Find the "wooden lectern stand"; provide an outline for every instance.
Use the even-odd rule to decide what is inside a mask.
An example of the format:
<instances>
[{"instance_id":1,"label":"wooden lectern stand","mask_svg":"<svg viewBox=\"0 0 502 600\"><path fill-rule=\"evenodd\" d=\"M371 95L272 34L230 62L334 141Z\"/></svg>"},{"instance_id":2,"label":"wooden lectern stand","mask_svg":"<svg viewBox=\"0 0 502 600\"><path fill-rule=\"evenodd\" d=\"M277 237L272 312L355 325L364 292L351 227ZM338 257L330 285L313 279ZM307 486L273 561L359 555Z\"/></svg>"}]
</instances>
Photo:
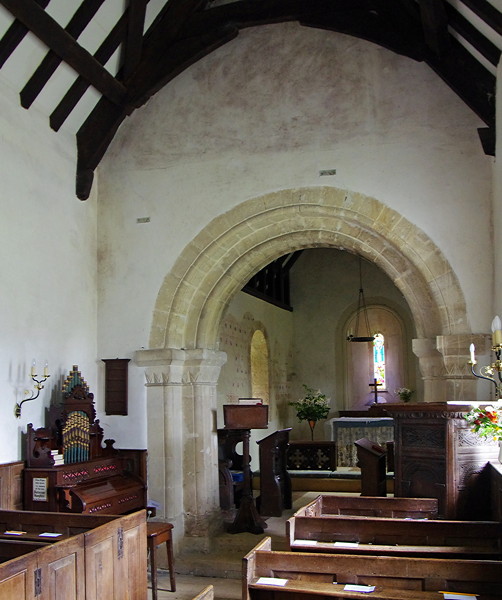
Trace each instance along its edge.
<instances>
[{"instance_id":1,"label":"wooden lectern stand","mask_svg":"<svg viewBox=\"0 0 502 600\"><path fill-rule=\"evenodd\" d=\"M257 405L223 405L225 429L241 430L242 436L243 452L242 456L243 482L242 494L238 510L235 519L228 529L228 533L235 533L248 532L258 534L263 533L267 525L258 512L254 502L250 472L250 459L249 452L250 430L256 428L268 428L268 409L267 405L255 404Z\"/></svg>"},{"instance_id":2,"label":"wooden lectern stand","mask_svg":"<svg viewBox=\"0 0 502 600\"><path fill-rule=\"evenodd\" d=\"M372 442L366 438L362 438L354 442L357 450L358 465L361 469L361 496L387 496L386 485L386 450L377 444Z\"/></svg>"}]
</instances>

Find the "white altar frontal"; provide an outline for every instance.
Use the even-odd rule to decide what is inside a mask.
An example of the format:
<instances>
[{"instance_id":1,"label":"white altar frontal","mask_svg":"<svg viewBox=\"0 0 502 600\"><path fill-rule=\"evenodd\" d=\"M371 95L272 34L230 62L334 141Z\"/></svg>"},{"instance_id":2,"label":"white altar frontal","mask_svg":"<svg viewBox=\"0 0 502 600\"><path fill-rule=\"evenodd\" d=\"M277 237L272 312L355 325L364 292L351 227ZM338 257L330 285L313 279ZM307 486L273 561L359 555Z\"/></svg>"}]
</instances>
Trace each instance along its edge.
<instances>
[{"instance_id":1,"label":"white altar frontal","mask_svg":"<svg viewBox=\"0 0 502 600\"><path fill-rule=\"evenodd\" d=\"M394 440L394 420L389 417L340 417L331 419L329 422L331 433L331 439L336 442L337 450L337 465L341 467L353 467L357 466L357 451L354 442L362 438L366 438L385 448L386 442Z\"/></svg>"}]
</instances>

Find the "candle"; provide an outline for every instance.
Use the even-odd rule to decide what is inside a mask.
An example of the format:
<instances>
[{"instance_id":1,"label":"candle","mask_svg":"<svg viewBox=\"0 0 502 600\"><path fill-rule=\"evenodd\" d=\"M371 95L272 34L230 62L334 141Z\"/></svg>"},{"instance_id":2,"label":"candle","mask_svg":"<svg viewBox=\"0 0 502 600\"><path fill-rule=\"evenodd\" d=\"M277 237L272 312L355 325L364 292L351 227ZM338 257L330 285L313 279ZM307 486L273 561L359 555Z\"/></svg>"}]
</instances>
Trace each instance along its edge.
<instances>
[{"instance_id":1,"label":"candle","mask_svg":"<svg viewBox=\"0 0 502 600\"><path fill-rule=\"evenodd\" d=\"M492 342L493 346L502 345L502 323L500 318L498 315L493 318L491 329L492 329Z\"/></svg>"},{"instance_id":2,"label":"candle","mask_svg":"<svg viewBox=\"0 0 502 600\"><path fill-rule=\"evenodd\" d=\"M472 364L474 364L476 363L475 358L475 347L473 343L471 343L470 346L470 360Z\"/></svg>"},{"instance_id":3,"label":"candle","mask_svg":"<svg viewBox=\"0 0 502 600\"><path fill-rule=\"evenodd\" d=\"M32 377L36 376L36 363L35 359L33 359L31 369L31 375Z\"/></svg>"},{"instance_id":4,"label":"candle","mask_svg":"<svg viewBox=\"0 0 502 600\"><path fill-rule=\"evenodd\" d=\"M48 362L46 359L44 367L44 377L48 377L49 375L48 366Z\"/></svg>"}]
</instances>

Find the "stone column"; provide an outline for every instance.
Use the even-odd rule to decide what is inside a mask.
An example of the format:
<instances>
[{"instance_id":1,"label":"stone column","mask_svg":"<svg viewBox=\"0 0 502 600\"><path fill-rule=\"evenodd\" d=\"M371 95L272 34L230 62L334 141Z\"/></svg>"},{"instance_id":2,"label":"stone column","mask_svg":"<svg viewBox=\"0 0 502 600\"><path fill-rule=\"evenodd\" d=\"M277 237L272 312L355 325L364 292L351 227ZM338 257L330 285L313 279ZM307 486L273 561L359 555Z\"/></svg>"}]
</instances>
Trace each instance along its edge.
<instances>
[{"instance_id":1,"label":"stone column","mask_svg":"<svg viewBox=\"0 0 502 600\"><path fill-rule=\"evenodd\" d=\"M201 550L208 550L210 537L221 524L219 505L218 464L216 422L216 386L221 367L226 361L225 353L203 349L195 350L160 349L156 350L141 350L136 353L136 364L146 367L148 443L148 464L149 498L161 504L158 514L159 518L173 523L176 546L184 538L190 538L192 547Z\"/></svg>"},{"instance_id":2,"label":"stone column","mask_svg":"<svg viewBox=\"0 0 502 600\"><path fill-rule=\"evenodd\" d=\"M469 348L471 343L475 344L478 355L483 356L489 355L491 341L489 336L485 334L458 334L454 335L437 336L436 341L436 347L443 357L445 369L445 397L446 401L471 401L477 399L477 391L478 381L472 374L468 362L470 357Z\"/></svg>"},{"instance_id":3,"label":"stone column","mask_svg":"<svg viewBox=\"0 0 502 600\"><path fill-rule=\"evenodd\" d=\"M421 339L412 339L412 348L414 353L419 359L419 368L424 384L424 402L442 402L446 401L445 382L444 376L445 372L443 357L436 347L435 340L427 338Z\"/></svg>"}]
</instances>

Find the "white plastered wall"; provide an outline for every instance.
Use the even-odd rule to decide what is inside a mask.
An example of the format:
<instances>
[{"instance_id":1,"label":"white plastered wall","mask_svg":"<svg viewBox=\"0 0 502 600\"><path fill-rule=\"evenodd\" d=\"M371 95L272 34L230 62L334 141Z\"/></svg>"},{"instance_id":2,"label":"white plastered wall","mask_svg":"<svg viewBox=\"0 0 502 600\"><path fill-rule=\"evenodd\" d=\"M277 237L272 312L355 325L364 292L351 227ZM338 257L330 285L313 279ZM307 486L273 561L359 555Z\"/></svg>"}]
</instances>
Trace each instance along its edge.
<instances>
[{"instance_id":1,"label":"white plastered wall","mask_svg":"<svg viewBox=\"0 0 502 600\"><path fill-rule=\"evenodd\" d=\"M2 291L0 295L0 395L0 463L11 462L24 458L23 434L30 421L36 427L45 426L45 408L53 401L60 401L61 382L75 363L94 392L97 386L96 350L97 340L96 200L95 193L85 204L75 199L75 143L73 137L62 132L59 136L50 131L46 117L34 107L28 112L20 107L18 95L0 75L0 203L1 207L0 228L0 276ZM33 358L37 363L37 372L41 373L47 359L50 375L38 399L23 404L20 419L14 417L14 405L26 398L24 391L35 392L29 375Z\"/></svg>"}]
</instances>

